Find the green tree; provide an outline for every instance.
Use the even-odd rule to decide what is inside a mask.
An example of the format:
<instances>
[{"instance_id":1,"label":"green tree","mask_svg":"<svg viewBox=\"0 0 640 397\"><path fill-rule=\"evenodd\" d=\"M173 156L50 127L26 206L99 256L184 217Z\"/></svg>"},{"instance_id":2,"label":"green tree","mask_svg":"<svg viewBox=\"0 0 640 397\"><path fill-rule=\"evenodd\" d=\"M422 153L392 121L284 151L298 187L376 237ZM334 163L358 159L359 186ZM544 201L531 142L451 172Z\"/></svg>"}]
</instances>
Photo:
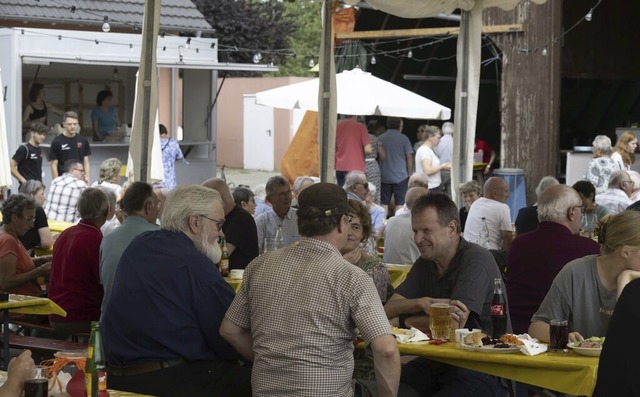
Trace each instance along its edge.
<instances>
[{"instance_id":1,"label":"green tree","mask_svg":"<svg viewBox=\"0 0 640 397\"><path fill-rule=\"evenodd\" d=\"M279 71L273 75L280 76L312 76L315 74L309 71L310 68L309 63L310 56L314 56L314 62L318 63L321 42L322 28L322 18L321 13L323 1L315 1L303 0L294 2L284 3L286 10L285 15L295 22L295 31L288 37L288 41L291 51L289 55L280 66Z\"/></svg>"}]
</instances>

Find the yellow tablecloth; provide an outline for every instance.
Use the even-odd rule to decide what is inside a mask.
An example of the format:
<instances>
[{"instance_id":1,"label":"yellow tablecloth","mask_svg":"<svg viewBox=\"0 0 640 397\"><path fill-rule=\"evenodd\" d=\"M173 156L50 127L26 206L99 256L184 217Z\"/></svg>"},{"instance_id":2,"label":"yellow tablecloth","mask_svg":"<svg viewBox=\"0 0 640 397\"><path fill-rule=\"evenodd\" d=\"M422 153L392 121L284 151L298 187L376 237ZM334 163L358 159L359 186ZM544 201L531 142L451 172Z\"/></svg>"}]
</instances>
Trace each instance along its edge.
<instances>
[{"instance_id":1,"label":"yellow tablecloth","mask_svg":"<svg viewBox=\"0 0 640 397\"><path fill-rule=\"evenodd\" d=\"M386 264L387 268L389 272L391 282L394 288L397 288L406 278L408 273L411 269L412 265L394 264Z\"/></svg>"},{"instance_id":2,"label":"yellow tablecloth","mask_svg":"<svg viewBox=\"0 0 640 397\"><path fill-rule=\"evenodd\" d=\"M235 279L228 277L226 277L224 278L227 283L231 285L235 292L238 292L242 283L242 279Z\"/></svg>"},{"instance_id":3,"label":"yellow tablecloth","mask_svg":"<svg viewBox=\"0 0 640 397\"><path fill-rule=\"evenodd\" d=\"M553 353L549 352L534 356L527 356L521 353L503 354L476 352L461 349L458 343L449 342L442 345L431 345L423 343L398 345L401 354L420 356L453 365L553 390L574 395L582 395L591 396L595 387L598 365L598 357L583 357L572 352L566 353Z\"/></svg>"},{"instance_id":4,"label":"yellow tablecloth","mask_svg":"<svg viewBox=\"0 0 640 397\"><path fill-rule=\"evenodd\" d=\"M10 294L8 302L0 302L0 310L8 309L10 312L24 314L43 315L54 314L66 317L66 311L64 310L54 302L47 298L34 297L14 294Z\"/></svg>"},{"instance_id":5,"label":"yellow tablecloth","mask_svg":"<svg viewBox=\"0 0 640 397\"><path fill-rule=\"evenodd\" d=\"M49 227L52 233L53 232L61 232L74 225L74 223L68 222L49 219L48 220Z\"/></svg>"}]
</instances>

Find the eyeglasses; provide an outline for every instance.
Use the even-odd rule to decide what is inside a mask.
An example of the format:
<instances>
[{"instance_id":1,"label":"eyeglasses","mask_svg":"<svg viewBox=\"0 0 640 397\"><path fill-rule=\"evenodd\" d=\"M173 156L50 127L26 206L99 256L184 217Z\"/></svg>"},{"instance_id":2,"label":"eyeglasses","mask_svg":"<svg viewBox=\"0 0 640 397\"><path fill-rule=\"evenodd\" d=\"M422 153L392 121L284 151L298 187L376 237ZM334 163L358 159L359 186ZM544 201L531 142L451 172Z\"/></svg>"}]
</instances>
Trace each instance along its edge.
<instances>
[{"instance_id":1,"label":"eyeglasses","mask_svg":"<svg viewBox=\"0 0 640 397\"><path fill-rule=\"evenodd\" d=\"M85 173L84 169L76 168L75 168L71 171L78 171L82 173Z\"/></svg>"},{"instance_id":2,"label":"eyeglasses","mask_svg":"<svg viewBox=\"0 0 640 397\"><path fill-rule=\"evenodd\" d=\"M571 209L576 208L580 208L582 214L584 214L586 212L586 208L588 208L584 205L579 205L570 207Z\"/></svg>"},{"instance_id":3,"label":"eyeglasses","mask_svg":"<svg viewBox=\"0 0 640 397\"><path fill-rule=\"evenodd\" d=\"M31 217L27 217L23 215L20 215L20 219L21 218L29 222L30 223L34 223L35 221L35 216Z\"/></svg>"},{"instance_id":4,"label":"eyeglasses","mask_svg":"<svg viewBox=\"0 0 640 397\"><path fill-rule=\"evenodd\" d=\"M361 182L357 182L353 185L355 186L359 185L363 185L364 188L368 190L368 182L365 183Z\"/></svg>"},{"instance_id":5,"label":"eyeglasses","mask_svg":"<svg viewBox=\"0 0 640 397\"><path fill-rule=\"evenodd\" d=\"M222 231L222 227L225 221L225 219L220 219L218 220L210 218L204 215L198 215L198 216L214 222L219 232L221 229Z\"/></svg>"},{"instance_id":6,"label":"eyeglasses","mask_svg":"<svg viewBox=\"0 0 640 397\"><path fill-rule=\"evenodd\" d=\"M349 224L353 219L354 215L352 214L347 214L346 213L347 217Z\"/></svg>"}]
</instances>

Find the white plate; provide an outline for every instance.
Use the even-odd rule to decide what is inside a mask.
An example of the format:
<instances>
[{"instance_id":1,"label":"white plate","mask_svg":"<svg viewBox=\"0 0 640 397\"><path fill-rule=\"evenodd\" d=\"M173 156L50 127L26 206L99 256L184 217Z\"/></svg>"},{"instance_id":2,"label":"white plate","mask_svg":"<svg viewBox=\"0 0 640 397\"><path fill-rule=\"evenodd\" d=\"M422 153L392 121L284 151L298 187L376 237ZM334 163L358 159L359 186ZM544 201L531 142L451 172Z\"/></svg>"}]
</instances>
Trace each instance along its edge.
<instances>
[{"instance_id":1,"label":"white plate","mask_svg":"<svg viewBox=\"0 0 640 397\"><path fill-rule=\"evenodd\" d=\"M572 342L571 342L567 344L567 348L568 347L572 349L577 353L584 356L599 357L602 350L602 348L591 348L579 347Z\"/></svg>"},{"instance_id":2,"label":"white plate","mask_svg":"<svg viewBox=\"0 0 640 397\"><path fill-rule=\"evenodd\" d=\"M499 354L508 354L518 352L520 351L520 347L513 346L508 348L495 348L494 345L487 345L480 347L476 347L472 346L462 343L461 345L463 349L468 350L490 353Z\"/></svg>"}]
</instances>

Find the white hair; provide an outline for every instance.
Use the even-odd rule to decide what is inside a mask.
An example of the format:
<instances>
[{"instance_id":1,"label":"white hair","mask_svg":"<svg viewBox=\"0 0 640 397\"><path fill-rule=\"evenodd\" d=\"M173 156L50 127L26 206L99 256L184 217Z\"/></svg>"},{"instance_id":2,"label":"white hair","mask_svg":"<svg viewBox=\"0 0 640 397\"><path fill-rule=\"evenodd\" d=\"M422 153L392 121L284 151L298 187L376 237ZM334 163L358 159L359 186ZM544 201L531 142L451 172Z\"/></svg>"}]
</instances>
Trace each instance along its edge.
<instances>
[{"instance_id":1,"label":"white hair","mask_svg":"<svg viewBox=\"0 0 640 397\"><path fill-rule=\"evenodd\" d=\"M188 230L189 218L194 215L203 215L208 216L211 209L212 202L217 201L222 208L222 200L220 195L216 190L198 185L188 185L184 186L180 186L168 193L161 219L162 228L171 231L180 231L185 232Z\"/></svg>"},{"instance_id":2,"label":"white hair","mask_svg":"<svg viewBox=\"0 0 640 397\"><path fill-rule=\"evenodd\" d=\"M551 176L544 176L540 181L538 185L535 190L535 193L538 200L539 200L543 192L548 188L552 186L560 184L559 183L559 182L555 177Z\"/></svg>"},{"instance_id":3,"label":"white hair","mask_svg":"<svg viewBox=\"0 0 640 397\"><path fill-rule=\"evenodd\" d=\"M442 126L442 128L441 129L444 134L453 134L454 132L454 124L451 122L445 122Z\"/></svg>"},{"instance_id":4,"label":"white hair","mask_svg":"<svg viewBox=\"0 0 640 397\"><path fill-rule=\"evenodd\" d=\"M546 221L559 222L567 216L568 209L572 206L581 205L580 197L576 191L571 187L564 185L554 185L542 192L538 202L538 218L540 222Z\"/></svg>"}]
</instances>

